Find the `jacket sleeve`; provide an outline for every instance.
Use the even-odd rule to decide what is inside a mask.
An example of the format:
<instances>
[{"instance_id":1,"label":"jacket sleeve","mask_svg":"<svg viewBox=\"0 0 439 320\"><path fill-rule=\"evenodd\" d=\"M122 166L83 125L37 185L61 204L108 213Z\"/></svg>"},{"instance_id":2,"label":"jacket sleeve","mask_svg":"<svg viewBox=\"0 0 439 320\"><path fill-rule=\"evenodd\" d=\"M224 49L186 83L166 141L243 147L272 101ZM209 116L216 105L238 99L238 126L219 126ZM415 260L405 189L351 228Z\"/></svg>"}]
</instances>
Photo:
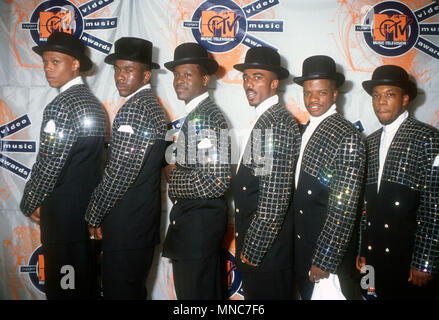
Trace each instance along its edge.
<instances>
[{"instance_id":1,"label":"jacket sleeve","mask_svg":"<svg viewBox=\"0 0 439 320\"><path fill-rule=\"evenodd\" d=\"M61 171L67 159L72 146L77 141L77 132L70 114L61 105L66 102L58 101L47 106L44 112L40 135L39 151L36 159L36 163L33 165L30 179L26 184L23 193L23 197L20 204L20 208L24 215L29 216L35 211L50 194L53 190L55 186Z\"/></svg>"},{"instance_id":2,"label":"jacket sleeve","mask_svg":"<svg viewBox=\"0 0 439 320\"><path fill-rule=\"evenodd\" d=\"M423 150L420 161L420 167L423 184L420 189L420 204L417 211L417 226L411 267L417 270L429 273L439 273L439 180L439 132L434 130L434 133L424 141Z\"/></svg>"},{"instance_id":3,"label":"jacket sleeve","mask_svg":"<svg viewBox=\"0 0 439 320\"><path fill-rule=\"evenodd\" d=\"M172 173L169 182L169 195L171 198L194 199L202 199L217 198L223 196L230 185L231 181L230 160L230 145L228 142L227 130L222 131L221 129L228 129L224 119L214 114L195 114L188 116L177 141L177 167Z\"/></svg>"},{"instance_id":4,"label":"jacket sleeve","mask_svg":"<svg viewBox=\"0 0 439 320\"><path fill-rule=\"evenodd\" d=\"M296 123L288 127L281 123L276 127L267 130L261 135L262 139L255 145L262 145L265 149L265 153L262 164L255 169L255 175L260 175L259 186L260 191L257 210L252 220L245 236L242 251L243 256L251 263L257 266L261 264L263 258L277 237L280 231L290 203L296 163L300 149L300 134Z\"/></svg>"},{"instance_id":5,"label":"jacket sleeve","mask_svg":"<svg viewBox=\"0 0 439 320\"><path fill-rule=\"evenodd\" d=\"M141 111L146 106L138 105L134 102L127 102L129 105L124 105L114 120L110 142L110 154L104 172L102 180L93 192L86 212L85 219L89 225L95 227L100 225L105 217L114 206L117 201L122 198L128 189L133 183L137 177L141 169L143 163L147 157L155 141L160 138L159 134L162 127L164 133L166 127L163 113L158 105L153 108L154 112L148 113Z\"/></svg>"},{"instance_id":6,"label":"jacket sleeve","mask_svg":"<svg viewBox=\"0 0 439 320\"><path fill-rule=\"evenodd\" d=\"M357 134L353 134L344 138L336 154L336 168L330 187L327 214L322 230L317 240L315 251L313 257L312 264L329 273L335 273L348 247L351 237L357 215L362 183L364 178L365 162L366 158L364 140Z\"/></svg>"}]
</instances>

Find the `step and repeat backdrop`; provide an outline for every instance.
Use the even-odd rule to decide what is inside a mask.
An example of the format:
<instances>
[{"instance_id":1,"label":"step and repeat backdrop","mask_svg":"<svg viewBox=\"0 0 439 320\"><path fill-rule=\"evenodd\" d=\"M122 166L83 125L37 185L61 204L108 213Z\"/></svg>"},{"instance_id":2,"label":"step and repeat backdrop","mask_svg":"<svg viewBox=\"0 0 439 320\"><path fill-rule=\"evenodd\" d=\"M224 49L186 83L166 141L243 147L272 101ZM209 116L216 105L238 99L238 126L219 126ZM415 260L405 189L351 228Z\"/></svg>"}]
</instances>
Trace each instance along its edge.
<instances>
[{"instance_id":1,"label":"step and repeat backdrop","mask_svg":"<svg viewBox=\"0 0 439 320\"><path fill-rule=\"evenodd\" d=\"M131 36L148 39L154 43L153 60L161 64L161 69L154 72L152 80L153 90L171 122L185 116L184 102L177 100L172 84L173 75L163 67L164 63L173 60L174 48L184 42L197 42L204 46L219 63L220 68L209 84L210 93L224 112L230 126L232 142L237 141L249 124L251 111L242 88L242 75L232 66L243 61L247 50L254 46L264 45L277 49L282 58L282 64L293 74L281 84L280 99L300 123L307 122L308 115L303 105L301 87L292 82L292 77L301 75L303 60L312 55L322 54L331 56L347 80L343 86L337 102L338 110L367 136L380 126L373 112L370 98L361 86L362 81L370 79L374 69L383 64L395 64L404 67L417 83L419 92L409 111L418 119L439 128L439 3L431 0L393 1L354 0L209 0L76 0L0 0L0 295L0 299L45 299L44 291L43 260L41 255L39 226L21 214L19 206L24 186L31 173L38 149L40 124L44 107L57 95L57 90L49 87L45 79L41 58L30 49L36 45L43 44L51 33L60 30L74 34L86 44L95 66L84 78L107 112L110 123L125 100L120 97L114 84L112 67L104 63L105 56L112 52L113 43L120 37ZM171 263L161 256L161 246L158 246L147 284L151 299L175 299ZM233 218L233 202L230 198L230 226L224 241L224 252L229 299L242 299L240 275L235 266ZM167 185L162 183L163 207L161 234L164 239L171 205L167 195ZM236 163L238 151L233 144L232 162Z\"/></svg>"}]
</instances>

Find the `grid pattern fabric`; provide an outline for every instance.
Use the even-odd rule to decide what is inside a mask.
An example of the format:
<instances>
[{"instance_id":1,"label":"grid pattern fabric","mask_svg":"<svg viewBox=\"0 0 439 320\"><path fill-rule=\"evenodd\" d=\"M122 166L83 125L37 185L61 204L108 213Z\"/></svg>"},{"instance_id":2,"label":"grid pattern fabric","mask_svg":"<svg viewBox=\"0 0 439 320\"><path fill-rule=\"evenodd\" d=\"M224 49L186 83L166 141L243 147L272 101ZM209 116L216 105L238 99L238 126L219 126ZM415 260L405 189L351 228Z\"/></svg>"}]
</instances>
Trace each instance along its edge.
<instances>
[{"instance_id":1,"label":"grid pattern fabric","mask_svg":"<svg viewBox=\"0 0 439 320\"><path fill-rule=\"evenodd\" d=\"M270 249L280 231L291 200L295 169L300 149L300 135L298 125L290 113L280 104L276 104L267 110L264 114L260 116L253 129L246 146L241 165L251 169L254 175L259 177L259 193L257 210L246 232L242 249L242 253L249 262L257 266L261 263L264 256Z\"/></svg>"},{"instance_id":2,"label":"grid pattern fabric","mask_svg":"<svg viewBox=\"0 0 439 320\"><path fill-rule=\"evenodd\" d=\"M366 158L365 142L358 130L348 121L339 114L334 114L323 121L314 132L307 145L304 152L301 166L302 170L316 178L319 182L328 187L329 193L327 212L323 227L318 237L312 259L312 264L330 273L335 273L348 247L356 220L360 195L365 172Z\"/></svg>"},{"instance_id":3,"label":"grid pattern fabric","mask_svg":"<svg viewBox=\"0 0 439 320\"><path fill-rule=\"evenodd\" d=\"M93 193L86 213L85 218L89 225L95 227L101 225L104 218L135 181L142 167L145 156L156 140L164 140L166 134L167 128L164 111L150 89L143 89L132 97L120 108L115 117L112 128L106 166L104 172L103 178Z\"/></svg>"},{"instance_id":4,"label":"grid pattern fabric","mask_svg":"<svg viewBox=\"0 0 439 320\"><path fill-rule=\"evenodd\" d=\"M218 107L210 98L206 98L191 112L187 116L178 135L177 144L176 168L172 173L169 182L169 186L168 193L171 199L211 199L223 197L231 182L230 159L230 145L228 142L228 125L223 115Z\"/></svg>"},{"instance_id":5,"label":"grid pattern fabric","mask_svg":"<svg viewBox=\"0 0 439 320\"><path fill-rule=\"evenodd\" d=\"M85 85L79 84L72 87L61 93L44 108L43 117L40 133L40 140L39 151L35 163L32 168L32 174L24 189L22 200L19 207L26 216L30 216L43 202L51 193L55 186L59 176L73 146L78 138L87 137L105 137L106 131L106 120L105 113L100 103L97 99Z\"/></svg>"}]
</instances>

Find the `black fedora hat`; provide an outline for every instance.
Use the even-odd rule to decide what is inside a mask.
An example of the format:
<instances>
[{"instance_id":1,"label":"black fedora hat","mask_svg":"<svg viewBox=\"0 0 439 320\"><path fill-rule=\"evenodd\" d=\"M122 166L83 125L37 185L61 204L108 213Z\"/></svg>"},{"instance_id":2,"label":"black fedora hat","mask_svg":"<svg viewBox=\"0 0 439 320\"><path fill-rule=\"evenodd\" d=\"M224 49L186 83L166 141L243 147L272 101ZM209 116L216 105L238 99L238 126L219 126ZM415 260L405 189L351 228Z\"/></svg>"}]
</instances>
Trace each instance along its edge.
<instances>
[{"instance_id":1,"label":"black fedora hat","mask_svg":"<svg viewBox=\"0 0 439 320\"><path fill-rule=\"evenodd\" d=\"M158 69L161 67L156 63L152 62L152 50L153 46L152 42L144 39L133 37L122 37L115 42L115 48L114 53L110 54L104 59L105 63L113 65L116 60L127 60L142 63L149 65L151 69Z\"/></svg>"},{"instance_id":2,"label":"black fedora hat","mask_svg":"<svg viewBox=\"0 0 439 320\"><path fill-rule=\"evenodd\" d=\"M93 63L86 54L86 47L84 43L79 39L73 35L68 33L60 32L53 32L48 38L45 44L38 46L32 47L32 50L41 56L42 56L45 51L54 51L63 53L71 56L79 60L80 64L80 71L87 71L91 69L93 65Z\"/></svg>"},{"instance_id":3,"label":"black fedora hat","mask_svg":"<svg viewBox=\"0 0 439 320\"><path fill-rule=\"evenodd\" d=\"M246 69L261 69L271 71L277 74L279 80L286 79L289 75L289 71L281 66L280 56L278 52L271 48L262 46L254 47L249 49L246 54L244 63L234 65L234 68L242 72Z\"/></svg>"},{"instance_id":4,"label":"black fedora hat","mask_svg":"<svg viewBox=\"0 0 439 320\"><path fill-rule=\"evenodd\" d=\"M409 80L409 77L406 71L402 68L398 66L394 65L384 65L375 69L372 75L372 79L363 82L362 85L363 87L369 95L372 95L373 88L380 85L385 85L396 86L402 88L409 96L411 101L416 97L417 93L417 87L415 83Z\"/></svg>"},{"instance_id":5,"label":"black fedora hat","mask_svg":"<svg viewBox=\"0 0 439 320\"><path fill-rule=\"evenodd\" d=\"M218 64L214 59L209 58L207 50L203 47L197 43L188 43L184 43L177 46L174 52L174 60L164 64L167 69L174 72L175 67L179 65L186 64L198 64L204 66L207 70L209 75L210 75L216 72L218 68Z\"/></svg>"},{"instance_id":6,"label":"black fedora hat","mask_svg":"<svg viewBox=\"0 0 439 320\"><path fill-rule=\"evenodd\" d=\"M344 83L345 79L344 75L336 71L336 66L335 62L331 57L323 55L315 55L305 59L302 66L302 76L294 78L294 82L302 86L303 86L304 81L308 80L325 79L330 79L336 81L336 87L340 86Z\"/></svg>"}]
</instances>

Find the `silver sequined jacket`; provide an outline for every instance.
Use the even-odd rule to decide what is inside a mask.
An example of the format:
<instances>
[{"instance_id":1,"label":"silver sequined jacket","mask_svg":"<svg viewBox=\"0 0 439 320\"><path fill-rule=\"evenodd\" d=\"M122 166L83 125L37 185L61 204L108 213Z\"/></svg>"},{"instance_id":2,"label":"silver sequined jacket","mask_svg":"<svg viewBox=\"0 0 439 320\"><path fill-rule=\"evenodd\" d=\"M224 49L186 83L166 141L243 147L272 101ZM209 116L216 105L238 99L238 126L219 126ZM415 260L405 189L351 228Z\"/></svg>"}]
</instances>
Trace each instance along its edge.
<instances>
[{"instance_id":1,"label":"silver sequined jacket","mask_svg":"<svg viewBox=\"0 0 439 320\"><path fill-rule=\"evenodd\" d=\"M90 226L99 226L105 217L115 205L118 200L122 198L127 191L137 178L142 166L145 155L155 142L157 140L164 140L167 130L164 111L153 94L151 89L144 89L139 92L129 99L119 110L113 122L110 143L110 148L111 152L107 161L102 180L94 191L91 198L86 214L85 219Z\"/></svg>"},{"instance_id":2,"label":"silver sequined jacket","mask_svg":"<svg viewBox=\"0 0 439 320\"><path fill-rule=\"evenodd\" d=\"M387 154L383 170L379 193L377 193L377 184L379 165L379 148L382 129L377 130L367 137L368 151L368 171L367 176L365 205L361 222L361 256L377 255L381 257L394 255L401 264L401 255L407 256L406 264L415 269L431 273L439 273L439 130L409 116L402 124L395 135Z\"/></svg>"},{"instance_id":3,"label":"silver sequined jacket","mask_svg":"<svg viewBox=\"0 0 439 320\"><path fill-rule=\"evenodd\" d=\"M99 101L84 84L75 85L58 95L48 104L44 110L42 124L40 134L40 144L36 162L32 168L32 174L24 189L23 196L20 206L21 210L26 216L30 216L51 194L56 186L60 183L59 179L61 174L68 159L72 156L71 152L78 140L98 137L102 147L106 132L106 120L105 113ZM90 172L91 176L96 172Z\"/></svg>"},{"instance_id":4,"label":"silver sequined jacket","mask_svg":"<svg viewBox=\"0 0 439 320\"><path fill-rule=\"evenodd\" d=\"M230 185L231 180L230 161L230 146L228 142L227 122L219 109L216 105L210 98L206 98L191 112L187 116L180 131L177 141L177 153L176 162L177 168L173 171L169 181L169 186L168 193L171 199L208 199L219 198L223 196Z\"/></svg>"}]
</instances>

